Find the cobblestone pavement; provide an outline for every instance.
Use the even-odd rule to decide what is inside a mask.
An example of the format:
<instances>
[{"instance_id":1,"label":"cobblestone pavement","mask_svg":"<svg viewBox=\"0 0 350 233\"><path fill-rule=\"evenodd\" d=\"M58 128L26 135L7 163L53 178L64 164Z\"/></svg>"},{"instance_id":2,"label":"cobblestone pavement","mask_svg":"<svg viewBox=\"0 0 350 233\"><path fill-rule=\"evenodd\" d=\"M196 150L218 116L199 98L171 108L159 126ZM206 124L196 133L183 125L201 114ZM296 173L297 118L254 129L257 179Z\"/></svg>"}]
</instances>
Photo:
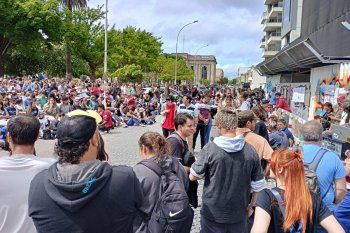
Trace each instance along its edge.
<instances>
[{"instance_id":1,"label":"cobblestone pavement","mask_svg":"<svg viewBox=\"0 0 350 233\"><path fill-rule=\"evenodd\" d=\"M138 140L141 135L145 132L150 131L155 131L161 133L161 128L159 123L149 126L144 127L138 126L131 127L125 128L119 127L113 130L109 133L102 133L102 136L105 142L106 151L108 153L113 164L118 165L125 165L134 166L140 159L138 149ZM54 143L56 142L53 140L39 140L36 144L36 152L38 156L47 157L53 157ZM193 226L191 232L195 233L199 233L200 229L200 220L199 207L195 211ZM200 181L199 191L198 189L199 199L201 204L201 198L203 185ZM0 150L0 156L5 156L6 152ZM200 141L198 137L196 148L200 148L199 141Z\"/></svg>"}]
</instances>

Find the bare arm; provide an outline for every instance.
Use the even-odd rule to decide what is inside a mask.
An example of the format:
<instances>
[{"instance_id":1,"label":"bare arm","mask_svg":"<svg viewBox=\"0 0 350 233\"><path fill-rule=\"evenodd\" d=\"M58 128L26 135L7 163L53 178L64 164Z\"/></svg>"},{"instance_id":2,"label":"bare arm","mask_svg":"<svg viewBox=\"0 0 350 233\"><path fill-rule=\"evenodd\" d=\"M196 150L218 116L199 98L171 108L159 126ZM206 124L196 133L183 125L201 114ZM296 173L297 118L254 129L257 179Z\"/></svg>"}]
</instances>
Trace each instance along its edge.
<instances>
[{"instance_id":1,"label":"bare arm","mask_svg":"<svg viewBox=\"0 0 350 233\"><path fill-rule=\"evenodd\" d=\"M329 233L345 233L344 229L343 229L339 223L332 214L322 221L321 220L320 225Z\"/></svg>"},{"instance_id":2,"label":"bare arm","mask_svg":"<svg viewBox=\"0 0 350 233\"><path fill-rule=\"evenodd\" d=\"M346 193L346 182L345 178L339 178L341 179L336 179L335 182L335 204L337 204L341 202L344 197Z\"/></svg>"},{"instance_id":3,"label":"bare arm","mask_svg":"<svg viewBox=\"0 0 350 233\"><path fill-rule=\"evenodd\" d=\"M270 215L263 209L259 207L256 207L255 211L254 222L253 226L251 230L251 233L267 233L267 232L271 219Z\"/></svg>"},{"instance_id":4,"label":"bare arm","mask_svg":"<svg viewBox=\"0 0 350 233\"><path fill-rule=\"evenodd\" d=\"M189 178L191 181L195 181L201 179L195 176L190 173L189 176Z\"/></svg>"}]
</instances>

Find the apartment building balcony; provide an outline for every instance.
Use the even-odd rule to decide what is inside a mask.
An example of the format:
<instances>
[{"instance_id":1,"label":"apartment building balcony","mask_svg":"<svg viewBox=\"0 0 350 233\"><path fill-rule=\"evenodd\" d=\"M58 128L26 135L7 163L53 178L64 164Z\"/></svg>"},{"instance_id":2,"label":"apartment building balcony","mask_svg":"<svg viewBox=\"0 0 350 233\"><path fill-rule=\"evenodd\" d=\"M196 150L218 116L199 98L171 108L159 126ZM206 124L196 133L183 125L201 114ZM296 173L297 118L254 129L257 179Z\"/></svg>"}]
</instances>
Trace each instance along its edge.
<instances>
[{"instance_id":1,"label":"apartment building balcony","mask_svg":"<svg viewBox=\"0 0 350 233\"><path fill-rule=\"evenodd\" d=\"M264 12L263 13L261 17L261 24L264 24L267 19L267 12L266 11Z\"/></svg>"},{"instance_id":2,"label":"apartment building balcony","mask_svg":"<svg viewBox=\"0 0 350 233\"><path fill-rule=\"evenodd\" d=\"M264 3L265 5L269 5L274 4L279 2L279 0L265 0Z\"/></svg>"},{"instance_id":3,"label":"apartment building balcony","mask_svg":"<svg viewBox=\"0 0 350 233\"><path fill-rule=\"evenodd\" d=\"M281 2L276 3L278 4L273 4L271 7L269 13L268 11L268 16L269 18L273 17L271 18L281 17L283 12L283 3Z\"/></svg>"},{"instance_id":4,"label":"apartment building balcony","mask_svg":"<svg viewBox=\"0 0 350 233\"><path fill-rule=\"evenodd\" d=\"M260 42L260 48L265 48L266 43L265 38L266 37L262 38L262 40Z\"/></svg>"},{"instance_id":5,"label":"apartment building balcony","mask_svg":"<svg viewBox=\"0 0 350 233\"><path fill-rule=\"evenodd\" d=\"M262 54L262 58L266 59L271 57L275 55L280 51L276 49L271 49L273 50L264 50L264 52Z\"/></svg>"},{"instance_id":6,"label":"apartment building balcony","mask_svg":"<svg viewBox=\"0 0 350 233\"><path fill-rule=\"evenodd\" d=\"M271 46L273 44L281 44L281 33L279 32L271 32L269 35L268 40L267 38L266 44L267 46Z\"/></svg>"},{"instance_id":7,"label":"apartment building balcony","mask_svg":"<svg viewBox=\"0 0 350 233\"><path fill-rule=\"evenodd\" d=\"M271 31L276 31L277 29L281 29L282 27L282 19L268 19L270 20L266 20L264 26L263 30L266 32Z\"/></svg>"}]
</instances>

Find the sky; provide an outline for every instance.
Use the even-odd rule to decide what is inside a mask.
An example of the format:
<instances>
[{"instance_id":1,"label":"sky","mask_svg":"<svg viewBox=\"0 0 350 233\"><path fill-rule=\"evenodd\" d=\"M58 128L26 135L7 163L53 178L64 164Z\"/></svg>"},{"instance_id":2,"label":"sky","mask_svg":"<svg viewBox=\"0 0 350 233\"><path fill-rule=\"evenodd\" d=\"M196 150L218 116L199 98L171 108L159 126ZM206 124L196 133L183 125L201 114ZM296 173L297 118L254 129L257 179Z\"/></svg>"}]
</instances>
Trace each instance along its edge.
<instances>
[{"instance_id":1,"label":"sky","mask_svg":"<svg viewBox=\"0 0 350 233\"><path fill-rule=\"evenodd\" d=\"M161 38L163 45L163 51L166 53L173 53L176 49L176 42L177 34L183 25L198 19L198 22L187 27L180 34L178 46L178 52L184 52L194 55L198 50L198 55L214 55L217 60L217 68L224 68L225 76L231 78L237 75L238 68L254 65L262 61L261 55L262 51L259 47L260 40L263 36L263 31L261 23L261 16L264 10L264 5L263 0L109 0L109 27L114 26L119 29L124 28L129 25L149 31L155 36ZM105 0L90 0L87 5L91 7L105 4Z\"/></svg>"}]
</instances>

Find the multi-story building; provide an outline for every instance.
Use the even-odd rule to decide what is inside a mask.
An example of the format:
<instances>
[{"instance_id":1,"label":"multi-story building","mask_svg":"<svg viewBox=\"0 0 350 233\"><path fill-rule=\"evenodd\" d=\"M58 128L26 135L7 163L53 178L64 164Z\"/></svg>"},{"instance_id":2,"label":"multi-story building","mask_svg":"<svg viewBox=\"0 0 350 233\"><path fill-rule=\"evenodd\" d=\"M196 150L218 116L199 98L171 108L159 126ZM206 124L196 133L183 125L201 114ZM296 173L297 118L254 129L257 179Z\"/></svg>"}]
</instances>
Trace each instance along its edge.
<instances>
[{"instance_id":1,"label":"multi-story building","mask_svg":"<svg viewBox=\"0 0 350 233\"><path fill-rule=\"evenodd\" d=\"M221 82L224 77L224 70L219 68L217 68L216 71L216 82L219 83Z\"/></svg>"},{"instance_id":2,"label":"multi-story building","mask_svg":"<svg viewBox=\"0 0 350 233\"><path fill-rule=\"evenodd\" d=\"M180 57L184 58L188 67L192 69L194 72L194 83L199 84L201 79L207 79L210 83L211 84L216 83L216 66L217 62L215 56L211 55L192 55L185 53L178 53L177 55ZM173 55L176 55L174 52Z\"/></svg>"},{"instance_id":3,"label":"multi-story building","mask_svg":"<svg viewBox=\"0 0 350 233\"><path fill-rule=\"evenodd\" d=\"M283 0L265 0L266 10L263 14L261 23L263 26L264 35L260 43L260 48L264 48L262 56L265 60L275 55L281 48L281 36L282 22L283 4Z\"/></svg>"}]
</instances>

